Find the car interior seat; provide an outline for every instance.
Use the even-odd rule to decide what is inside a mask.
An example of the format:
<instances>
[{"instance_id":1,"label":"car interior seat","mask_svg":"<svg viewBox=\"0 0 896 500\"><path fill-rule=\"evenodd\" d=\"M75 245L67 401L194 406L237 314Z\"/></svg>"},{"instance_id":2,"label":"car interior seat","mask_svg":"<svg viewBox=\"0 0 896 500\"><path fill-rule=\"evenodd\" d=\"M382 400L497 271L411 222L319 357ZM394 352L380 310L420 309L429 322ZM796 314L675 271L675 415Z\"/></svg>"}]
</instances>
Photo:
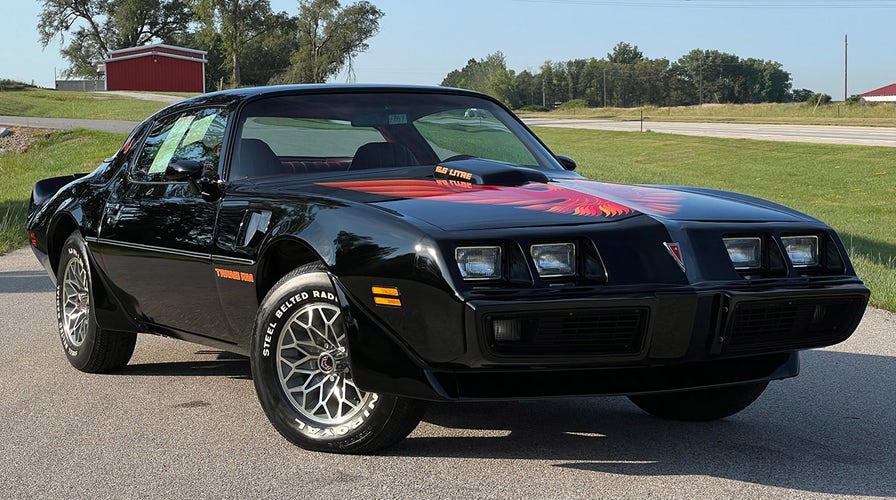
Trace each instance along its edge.
<instances>
[{"instance_id":1,"label":"car interior seat","mask_svg":"<svg viewBox=\"0 0 896 500\"><path fill-rule=\"evenodd\" d=\"M234 163L231 169L229 178L232 179L273 175L291 172L291 170L283 164L267 143L259 139L241 139L239 142L239 148L237 154L238 161Z\"/></svg>"},{"instance_id":2,"label":"car interior seat","mask_svg":"<svg viewBox=\"0 0 896 500\"><path fill-rule=\"evenodd\" d=\"M363 169L397 167L415 166L420 164L412 152L406 147L397 143L379 142L365 144L358 148L352 160L349 170L359 170Z\"/></svg>"}]
</instances>

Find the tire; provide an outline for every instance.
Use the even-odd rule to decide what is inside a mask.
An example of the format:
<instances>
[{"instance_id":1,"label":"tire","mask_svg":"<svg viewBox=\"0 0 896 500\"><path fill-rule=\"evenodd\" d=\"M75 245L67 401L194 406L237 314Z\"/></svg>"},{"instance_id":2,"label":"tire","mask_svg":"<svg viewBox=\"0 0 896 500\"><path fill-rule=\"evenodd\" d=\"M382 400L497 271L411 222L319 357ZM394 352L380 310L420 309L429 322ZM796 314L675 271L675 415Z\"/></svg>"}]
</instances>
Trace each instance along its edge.
<instances>
[{"instance_id":1,"label":"tire","mask_svg":"<svg viewBox=\"0 0 896 500\"><path fill-rule=\"evenodd\" d=\"M300 267L282 278L265 297L257 313L250 351L252 377L261 406L274 427L289 441L307 450L352 454L368 454L392 445L403 439L416 427L423 415L424 404L417 400L362 391L355 386L351 376L345 323L339 301L323 265L316 263Z\"/></svg>"},{"instance_id":2,"label":"tire","mask_svg":"<svg viewBox=\"0 0 896 500\"><path fill-rule=\"evenodd\" d=\"M768 385L768 381L708 389L675 392L659 394L629 396L630 400L641 409L652 415L666 419L688 421L709 421L724 418L739 412L746 408L760 396Z\"/></svg>"},{"instance_id":3,"label":"tire","mask_svg":"<svg viewBox=\"0 0 896 500\"><path fill-rule=\"evenodd\" d=\"M100 328L96 322L94 282L86 245L79 232L74 232L68 237L63 246L57 271L56 303L59 334L65 354L71 365L82 372L93 373L105 373L117 371L126 366L133 353L136 341L136 333L110 331Z\"/></svg>"}]
</instances>

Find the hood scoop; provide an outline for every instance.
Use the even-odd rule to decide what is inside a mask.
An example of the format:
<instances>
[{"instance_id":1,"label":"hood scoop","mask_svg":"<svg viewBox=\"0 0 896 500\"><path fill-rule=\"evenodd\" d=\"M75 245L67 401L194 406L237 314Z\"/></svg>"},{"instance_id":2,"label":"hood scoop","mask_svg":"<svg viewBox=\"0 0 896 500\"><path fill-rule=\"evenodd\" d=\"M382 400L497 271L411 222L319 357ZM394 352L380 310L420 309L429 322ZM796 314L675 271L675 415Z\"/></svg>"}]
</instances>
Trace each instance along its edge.
<instances>
[{"instance_id":1,"label":"hood scoop","mask_svg":"<svg viewBox=\"0 0 896 500\"><path fill-rule=\"evenodd\" d=\"M435 167L433 177L438 181L447 181L453 184L466 185L513 186L519 186L530 183L547 183L549 178L543 173L534 169L516 166L500 162L476 158L469 158L445 162Z\"/></svg>"}]
</instances>

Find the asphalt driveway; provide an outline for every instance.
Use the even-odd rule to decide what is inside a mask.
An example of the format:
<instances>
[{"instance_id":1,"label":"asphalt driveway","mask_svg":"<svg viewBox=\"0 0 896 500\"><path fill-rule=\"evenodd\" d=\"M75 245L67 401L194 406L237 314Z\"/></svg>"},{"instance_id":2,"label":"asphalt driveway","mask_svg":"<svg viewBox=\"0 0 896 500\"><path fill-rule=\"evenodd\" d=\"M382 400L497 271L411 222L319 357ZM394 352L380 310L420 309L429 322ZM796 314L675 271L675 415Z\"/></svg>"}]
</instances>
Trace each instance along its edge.
<instances>
[{"instance_id":1,"label":"asphalt driveway","mask_svg":"<svg viewBox=\"0 0 896 500\"><path fill-rule=\"evenodd\" d=\"M360 457L307 452L289 445L267 422L255 398L247 359L188 343L149 336L141 337L130 365L118 375L89 375L72 370L62 354L55 325L53 286L27 248L0 257L0 408L0 490L4 498L234 498L314 496L333 498L773 498L896 497L896 316L870 308L856 335L841 345L805 353L800 377L774 383L755 404L735 417L704 424L668 422L646 416L623 398L468 404L434 404L409 438L380 456Z\"/></svg>"}]
</instances>

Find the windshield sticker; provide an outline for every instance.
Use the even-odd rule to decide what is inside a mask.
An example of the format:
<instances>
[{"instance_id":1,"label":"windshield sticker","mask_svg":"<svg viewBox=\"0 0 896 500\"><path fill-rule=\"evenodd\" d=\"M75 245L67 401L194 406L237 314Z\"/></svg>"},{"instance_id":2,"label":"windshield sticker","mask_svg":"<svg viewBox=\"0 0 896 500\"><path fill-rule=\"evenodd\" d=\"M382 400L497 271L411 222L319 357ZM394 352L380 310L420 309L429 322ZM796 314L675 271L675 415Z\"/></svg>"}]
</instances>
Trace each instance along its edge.
<instances>
[{"instance_id":1,"label":"windshield sticker","mask_svg":"<svg viewBox=\"0 0 896 500\"><path fill-rule=\"evenodd\" d=\"M186 116L179 119L168 133L150 167L147 173L161 173L165 171L189 127L194 118L193 116Z\"/></svg>"},{"instance_id":2,"label":"windshield sticker","mask_svg":"<svg viewBox=\"0 0 896 500\"><path fill-rule=\"evenodd\" d=\"M218 115L213 114L198 120L193 123L184 139L183 139L182 144L187 145L202 142L208 131L212 123L217 116Z\"/></svg>"},{"instance_id":3,"label":"windshield sticker","mask_svg":"<svg viewBox=\"0 0 896 500\"><path fill-rule=\"evenodd\" d=\"M428 199L438 201L462 203L507 206L523 209L587 217L620 217L636 214L635 210L619 203L600 197L552 184L532 183L516 187L510 186L467 185L456 183L421 180L374 180L320 183L321 185L367 193L404 198Z\"/></svg>"},{"instance_id":4,"label":"windshield sticker","mask_svg":"<svg viewBox=\"0 0 896 500\"><path fill-rule=\"evenodd\" d=\"M408 123L408 118L407 114L388 114L388 121L389 125L403 125Z\"/></svg>"}]
</instances>

